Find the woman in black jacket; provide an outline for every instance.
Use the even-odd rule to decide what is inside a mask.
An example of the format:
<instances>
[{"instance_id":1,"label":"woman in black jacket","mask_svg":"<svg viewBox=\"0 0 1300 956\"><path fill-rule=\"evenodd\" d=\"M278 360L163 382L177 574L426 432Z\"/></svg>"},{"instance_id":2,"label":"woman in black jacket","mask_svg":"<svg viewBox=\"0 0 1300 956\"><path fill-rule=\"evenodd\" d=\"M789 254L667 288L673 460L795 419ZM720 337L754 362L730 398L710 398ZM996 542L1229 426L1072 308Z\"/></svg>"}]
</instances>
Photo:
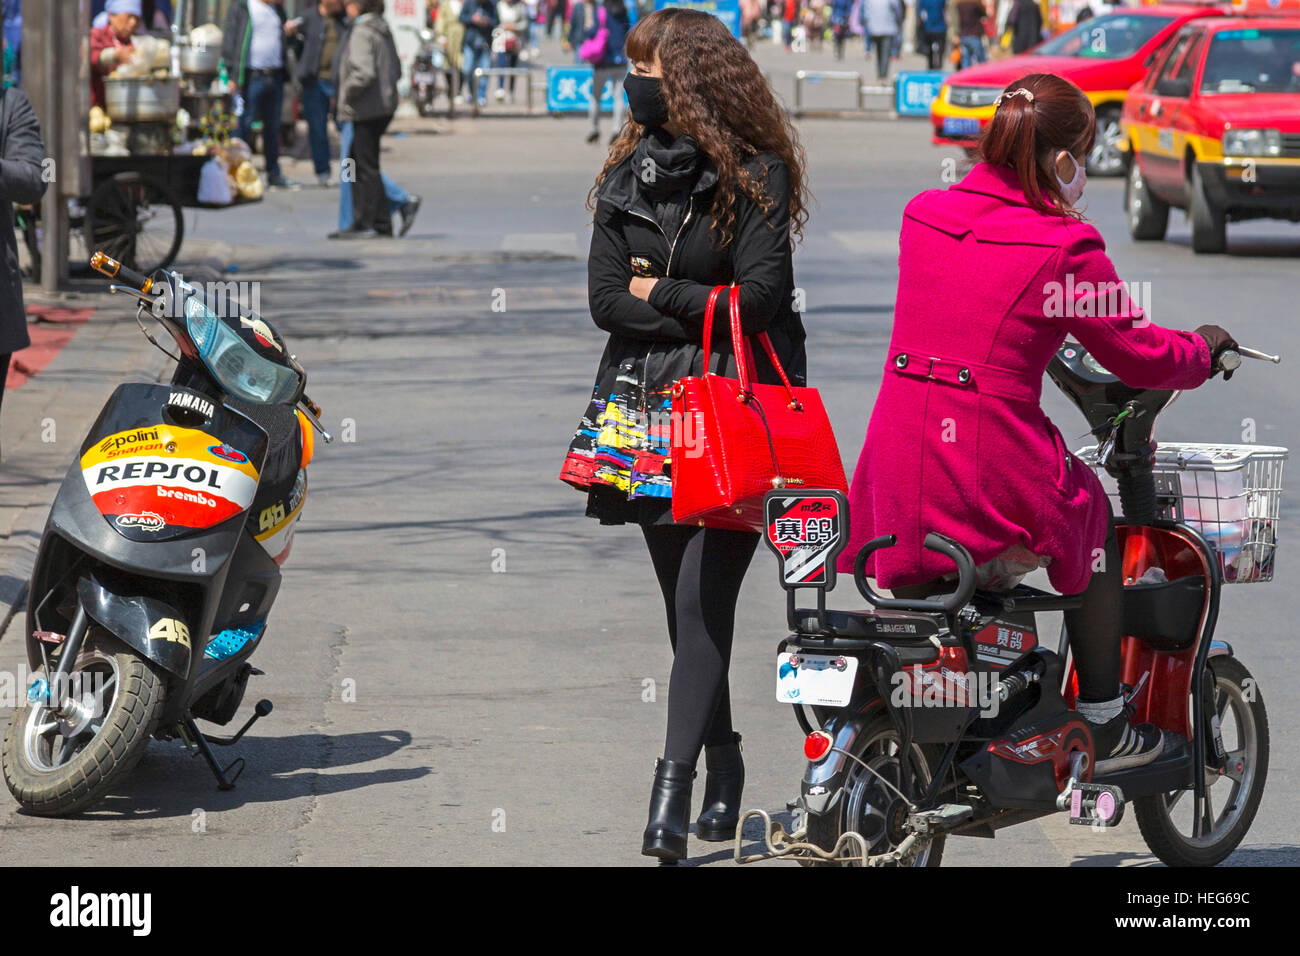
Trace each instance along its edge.
<instances>
[{"instance_id":1,"label":"woman in black jacket","mask_svg":"<svg viewBox=\"0 0 1300 956\"><path fill-rule=\"evenodd\" d=\"M805 383L804 329L793 306L792 239L800 238L807 217L803 151L793 129L746 49L712 15L671 7L644 18L628 35L626 52L633 69L625 83L631 114L592 190L594 228L589 258L589 303L595 324L610 333L590 406L574 438L560 478L588 492L587 514L606 524L640 524L664 598L673 657L665 750L656 770L642 853L670 862L685 857L694 766L704 748L708 775L696 836L713 842L733 838L744 779L738 736L732 729L727 676L738 593L760 535L672 523L670 388L679 377L703 374L702 324L709 292L715 285L738 285L743 329L748 336L767 331L792 382ZM717 321L708 365L714 372L736 376L725 308ZM756 349L758 381L776 384L781 380L761 349Z\"/></svg>"}]
</instances>

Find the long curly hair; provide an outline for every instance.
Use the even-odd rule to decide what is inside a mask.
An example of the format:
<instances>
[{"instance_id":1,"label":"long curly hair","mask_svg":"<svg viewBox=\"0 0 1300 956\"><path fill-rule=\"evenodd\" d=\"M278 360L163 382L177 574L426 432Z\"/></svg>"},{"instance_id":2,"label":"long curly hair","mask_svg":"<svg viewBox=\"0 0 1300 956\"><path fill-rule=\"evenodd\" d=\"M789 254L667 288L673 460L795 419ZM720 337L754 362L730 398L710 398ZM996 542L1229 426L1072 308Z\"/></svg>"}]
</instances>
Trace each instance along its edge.
<instances>
[{"instance_id":1,"label":"long curly hair","mask_svg":"<svg viewBox=\"0 0 1300 956\"><path fill-rule=\"evenodd\" d=\"M664 8L639 21L626 38L626 55L629 62L653 63L657 56L662 70L661 87L671 121L685 135L692 137L717 168L718 180L711 209L719 246L727 246L734 236L737 194L742 192L766 212L772 202L759 180L741 165L757 153L770 152L780 157L789 171L791 244L801 241L808 214L809 193L806 180L805 153L786 111L779 105L754 60L716 16L684 8ZM596 193L610 171L630 155L643 135L643 127L629 118L609 150L609 155L589 194L587 207L594 210Z\"/></svg>"}]
</instances>

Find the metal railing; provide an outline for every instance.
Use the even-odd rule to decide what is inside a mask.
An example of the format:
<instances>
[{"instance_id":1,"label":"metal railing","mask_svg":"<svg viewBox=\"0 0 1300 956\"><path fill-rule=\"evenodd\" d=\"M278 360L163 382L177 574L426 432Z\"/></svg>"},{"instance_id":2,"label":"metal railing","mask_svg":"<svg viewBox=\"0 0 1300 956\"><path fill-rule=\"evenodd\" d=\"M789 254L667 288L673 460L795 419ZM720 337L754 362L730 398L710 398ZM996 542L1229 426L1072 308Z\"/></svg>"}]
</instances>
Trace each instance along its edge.
<instances>
[{"instance_id":1,"label":"metal railing","mask_svg":"<svg viewBox=\"0 0 1300 956\"><path fill-rule=\"evenodd\" d=\"M795 74L794 97L794 116L802 116L808 111L804 102L804 83L809 82L818 83L823 81L840 82L852 82L855 94L855 107L815 107L818 112L827 111L843 112L853 109L859 112L866 112L865 97L870 96L888 96L890 101L890 106L881 112L893 113L893 100L895 93L895 86L893 82L886 84L866 84L862 73L855 71L798 70Z\"/></svg>"},{"instance_id":2,"label":"metal railing","mask_svg":"<svg viewBox=\"0 0 1300 956\"><path fill-rule=\"evenodd\" d=\"M480 80L484 78L517 78L522 81L525 93L525 109L530 115L533 111L533 91L532 78L535 71L525 67L503 67L485 68L479 67L474 70L474 77L473 88L469 90L472 116L478 116L481 108L477 96Z\"/></svg>"}]
</instances>

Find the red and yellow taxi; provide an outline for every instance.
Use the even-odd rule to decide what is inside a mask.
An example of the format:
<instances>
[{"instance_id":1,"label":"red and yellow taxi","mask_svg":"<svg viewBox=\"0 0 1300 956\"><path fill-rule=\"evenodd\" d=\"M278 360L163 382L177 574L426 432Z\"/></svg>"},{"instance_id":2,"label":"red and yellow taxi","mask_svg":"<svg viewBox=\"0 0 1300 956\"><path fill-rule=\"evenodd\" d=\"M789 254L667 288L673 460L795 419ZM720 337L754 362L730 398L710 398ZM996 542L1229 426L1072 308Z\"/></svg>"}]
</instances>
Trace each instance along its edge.
<instances>
[{"instance_id":1,"label":"red and yellow taxi","mask_svg":"<svg viewBox=\"0 0 1300 956\"><path fill-rule=\"evenodd\" d=\"M1123 112L1121 148L1127 153L1128 179L1125 193L1130 233L1138 240L1164 239L1171 207L1186 209L1192 226L1192 246L1200 254L1226 250L1226 222L1267 217L1300 222L1300 3L1284 14L1237 16L1184 24L1158 53L1146 78L1131 90Z\"/></svg>"},{"instance_id":2,"label":"red and yellow taxi","mask_svg":"<svg viewBox=\"0 0 1300 956\"><path fill-rule=\"evenodd\" d=\"M1188 23L1204 18L1225 16L1225 11L1213 6L1185 4L1162 4L1130 8L1094 17L1058 35L1023 54L961 70L948 77L931 108L934 144L972 148L980 133L994 115L996 98L1008 84L1029 73L1042 72L1060 75L1077 84L1090 98L1098 115L1098 142L1088 160L1089 175L1122 175L1125 160L1119 149L1121 112L1130 87L1144 76L1154 53L1162 49L1171 36Z\"/></svg>"}]
</instances>

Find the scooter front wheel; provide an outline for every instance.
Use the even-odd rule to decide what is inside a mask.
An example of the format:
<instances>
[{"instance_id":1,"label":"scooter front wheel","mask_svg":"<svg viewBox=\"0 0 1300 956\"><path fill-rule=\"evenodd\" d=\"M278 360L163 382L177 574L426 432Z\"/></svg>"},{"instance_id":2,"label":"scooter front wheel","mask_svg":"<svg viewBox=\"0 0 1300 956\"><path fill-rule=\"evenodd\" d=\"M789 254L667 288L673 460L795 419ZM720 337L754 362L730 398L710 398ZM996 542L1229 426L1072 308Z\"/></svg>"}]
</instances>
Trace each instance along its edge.
<instances>
[{"instance_id":1,"label":"scooter front wheel","mask_svg":"<svg viewBox=\"0 0 1300 956\"><path fill-rule=\"evenodd\" d=\"M882 714L868 724L854 742L851 753L857 760L851 762L844 781L844 792L833 810L826 814L809 814L806 819L808 841L826 850L832 850L843 833L850 830L860 833L873 856L895 849L904 836L901 827L907 809L897 790L901 785L901 752L898 731L887 715ZM929 783L943 755L943 747L913 743L911 765L914 792L907 795L913 801ZM912 855L903 865L918 867L936 867L940 865L945 837L941 835L931 838L925 847Z\"/></svg>"},{"instance_id":2,"label":"scooter front wheel","mask_svg":"<svg viewBox=\"0 0 1300 956\"><path fill-rule=\"evenodd\" d=\"M6 785L17 801L29 812L44 816L65 816L87 809L108 793L139 762L161 715L165 697L165 683L156 666L97 628L89 633L71 671L67 687L68 704L58 713L44 700L29 700L12 715L0 753Z\"/></svg>"},{"instance_id":3,"label":"scooter front wheel","mask_svg":"<svg viewBox=\"0 0 1300 956\"><path fill-rule=\"evenodd\" d=\"M1225 859L1241 842L1255 817L1264 789L1268 763L1269 740L1267 716L1259 687L1247 668L1231 656L1213 658L1208 662L1214 678L1214 700L1208 703L1218 716L1226 758L1224 772L1207 767L1204 807L1197 822L1194 791L1187 789L1134 800L1135 815L1144 839L1151 851L1168 866L1213 866Z\"/></svg>"}]
</instances>

